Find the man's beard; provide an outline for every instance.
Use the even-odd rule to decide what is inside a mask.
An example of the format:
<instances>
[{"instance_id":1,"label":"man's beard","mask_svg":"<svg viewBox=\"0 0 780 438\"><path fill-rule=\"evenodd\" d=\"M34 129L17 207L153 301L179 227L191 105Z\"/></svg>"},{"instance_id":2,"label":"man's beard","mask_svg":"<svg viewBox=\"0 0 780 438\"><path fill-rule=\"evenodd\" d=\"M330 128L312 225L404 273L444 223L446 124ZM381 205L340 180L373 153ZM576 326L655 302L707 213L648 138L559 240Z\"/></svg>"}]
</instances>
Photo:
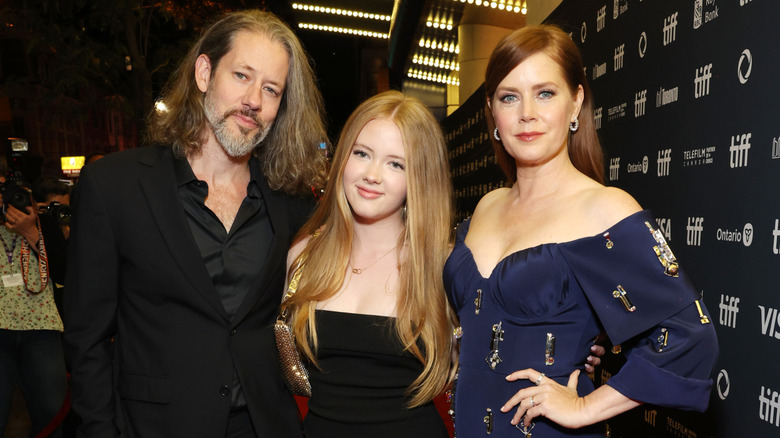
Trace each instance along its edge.
<instances>
[{"instance_id":1,"label":"man's beard","mask_svg":"<svg viewBox=\"0 0 780 438\"><path fill-rule=\"evenodd\" d=\"M245 156L251 153L265 138L270 131L271 125L264 125L257 117L257 111L247 109L243 110L233 109L227 111L222 115L220 115L212 98L211 90L209 89L206 94L205 99L205 112L207 120L218 142L229 156L236 158ZM253 120L258 124L258 131L252 136L248 136L249 130L241 126L237 126L239 130L239 134L233 134L227 124L227 119L234 114L240 114Z\"/></svg>"}]
</instances>

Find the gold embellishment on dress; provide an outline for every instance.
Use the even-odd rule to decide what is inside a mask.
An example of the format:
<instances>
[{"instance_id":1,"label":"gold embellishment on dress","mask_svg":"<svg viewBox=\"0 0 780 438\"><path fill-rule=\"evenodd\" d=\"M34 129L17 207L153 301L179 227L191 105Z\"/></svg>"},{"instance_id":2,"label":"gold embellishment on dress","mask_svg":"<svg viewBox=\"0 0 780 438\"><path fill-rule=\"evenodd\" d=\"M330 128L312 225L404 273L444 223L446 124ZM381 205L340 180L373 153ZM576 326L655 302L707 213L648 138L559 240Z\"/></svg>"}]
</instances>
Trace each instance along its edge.
<instances>
[{"instance_id":1,"label":"gold embellishment on dress","mask_svg":"<svg viewBox=\"0 0 780 438\"><path fill-rule=\"evenodd\" d=\"M674 255L664 237L660 229L654 229L648 221L645 221L645 223L658 245L653 247L653 249L660 262L664 268L664 272L667 276L678 277L679 266Z\"/></svg>"},{"instance_id":2,"label":"gold embellishment on dress","mask_svg":"<svg viewBox=\"0 0 780 438\"><path fill-rule=\"evenodd\" d=\"M661 328L661 334L658 338L659 345L657 350L659 353L663 351L663 349L667 346L669 333L667 328Z\"/></svg>"},{"instance_id":3,"label":"gold embellishment on dress","mask_svg":"<svg viewBox=\"0 0 780 438\"><path fill-rule=\"evenodd\" d=\"M480 311L482 300L482 291L481 289L477 289L477 299L476 297L474 301L475 307L475 314L478 315Z\"/></svg>"},{"instance_id":4,"label":"gold embellishment on dress","mask_svg":"<svg viewBox=\"0 0 780 438\"><path fill-rule=\"evenodd\" d=\"M491 434L493 429L493 414L491 409L487 408L486 412L488 413L483 417L483 422L485 423L486 427L486 432L487 434Z\"/></svg>"},{"instance_id":5,"label":"gold embellishment on dress","mask_svg":"<svg viewBox=\"0 0 780 438\"><path fill-rule=\"evenodd\" d=\"M611 233L607 232L603 234L603 236L606 240L606 248L608 249L612 249L614 245L613 241L611 239L610 234Z\"/></svg>"},{"instance_id":6,"label":"gold embellishment on dress","mask_svg":"<svg viewBox=\"0 0 780 438\"><path fill-rule=\"evenodd\" d=\"M620 300L628 312L633 312L637 309L632 303L629 298L625 289L620 285L618 285L616 290L613 293L613 297Z\"/></svg>"},{"instance_id":7,"label":"gold embellishment on dress","mask_svg":"<svg viewBox=\"0 0 780 438\"><path fill-rule=\"evenodd\" d=\"M711 323L709 317L703 313L703 311L699 302L699 300L696 300L695 303L698 310L699 315L701 324L709 324Z\"/></svg>"},{"instance_id":8,"label":"gold embellishment on dress","mask_svg":"<svg viewBox=\"0 0 780 438\"><path fill-rule=\"evenodd\" d=\"M546 338L545 364L545 365L550 366L554 364L555 344L555 336L551 333L547 333Z\"/></svg>"},{"instance_id":9,"label":"gold embellishment on dress","mask_svg":"<svg viewBox=\"0 0 780 438\"><path fill-rule=\"evenodd\" d=\"M503 336L504 332L502 329L502 322L493 325L493 333L490 346L491 352L486 356L485 360L489 365L492 370L494 370L498 364L502 362L502 360L499 355L499 343L503 340Z\"/></svg>"},{"instance_id":10,"label":"gold embellishment on dress","mask_svg":"<svg viewBox=\"0 0 780 438\"><path fill-rule=\"evenodd\" d=\"M611 349L611 352L616 355L621 353L622 351L622 347L619 343L618 345L614 345Z\"/></svg>"}]
</instances>

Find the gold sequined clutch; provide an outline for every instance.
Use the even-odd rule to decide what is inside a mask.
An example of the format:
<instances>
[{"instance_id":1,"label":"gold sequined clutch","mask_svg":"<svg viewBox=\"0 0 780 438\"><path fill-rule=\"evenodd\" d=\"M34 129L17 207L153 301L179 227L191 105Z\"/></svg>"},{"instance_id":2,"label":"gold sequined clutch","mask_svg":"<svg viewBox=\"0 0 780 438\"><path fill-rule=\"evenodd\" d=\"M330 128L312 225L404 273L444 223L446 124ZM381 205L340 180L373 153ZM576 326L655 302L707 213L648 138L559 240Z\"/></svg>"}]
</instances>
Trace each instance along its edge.
<instances>
[{"instance_id":1,"label":"gold sequined clutch","mask_svg":"<svg viewBox=\"0 0 780 438\"><path fill-rule=\"evenodd\" d=\"M285 308L279 314L274 326L274 330L279 359L283 374L288 384L294 395L311 397L311 386L309 380L308 372L301 360L290 325L287 320L287 309ZM284 298L283 302L293 295L297 289L298 284L303 268L302 261L297 267L291 280Z\"/></svg>"}]
</instances>

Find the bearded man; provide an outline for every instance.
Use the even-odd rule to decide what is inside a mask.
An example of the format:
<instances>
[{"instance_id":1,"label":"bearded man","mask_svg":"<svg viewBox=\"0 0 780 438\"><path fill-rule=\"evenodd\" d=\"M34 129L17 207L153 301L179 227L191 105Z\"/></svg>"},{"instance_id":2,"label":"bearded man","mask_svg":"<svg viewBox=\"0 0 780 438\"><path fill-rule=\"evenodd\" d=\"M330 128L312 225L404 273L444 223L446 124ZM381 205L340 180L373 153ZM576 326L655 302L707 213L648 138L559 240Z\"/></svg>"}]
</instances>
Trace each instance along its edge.
<instances>
[{"instance_id":1,"label":"bearded man","mask_svg":"<svg viewBox=\"0 0 780 438\"><path fill-rule=\"evenodd\" d=\"M66 313L66 350L72 373L72 405L83 421L78 437L184 438L203 437L301 437L295 402L280 376L272 328L283 290L285 258L291 239L313 206L310 187L323 185L325 161L317 146L327 140L322 117L322 101L309 61L294 33L274 15L259 11L245 11L224 16L204 31L169 82L162 98L169 110L151 112L147 136L154 145L108 156L85 167L76 192L65 303Z\"/></svg>"}]
</instances>

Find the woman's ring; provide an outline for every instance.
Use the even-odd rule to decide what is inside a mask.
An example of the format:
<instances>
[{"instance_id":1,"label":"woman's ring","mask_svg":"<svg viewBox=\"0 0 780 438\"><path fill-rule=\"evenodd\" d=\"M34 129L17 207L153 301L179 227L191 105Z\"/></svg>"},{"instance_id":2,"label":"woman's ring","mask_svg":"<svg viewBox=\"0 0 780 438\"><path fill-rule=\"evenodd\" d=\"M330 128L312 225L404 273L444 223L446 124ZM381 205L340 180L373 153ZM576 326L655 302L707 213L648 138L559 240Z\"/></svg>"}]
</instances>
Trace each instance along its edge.
<instances>
[{"instance_id":1,"label":"woman's ring","mask_svg":"<svg viewBox=\"0 0 780 438\"><path fill-rule=\"evenodd\" d=\"M535 381L536 386L539 386L542 380L545 376L545 374L544 373L540 373L540 375Z\"/></svg>"},{"instance_id":2,"label":"woman's ring","mask_svg":"<svg viewBox=\"0 0 780 438\"><path fill-rule=\"evenodd\" d=\"M530 399L530 403L531 407L534 407L535 404L534 403L533 396L531 396Z\"/></svg>"}]
</instances>

